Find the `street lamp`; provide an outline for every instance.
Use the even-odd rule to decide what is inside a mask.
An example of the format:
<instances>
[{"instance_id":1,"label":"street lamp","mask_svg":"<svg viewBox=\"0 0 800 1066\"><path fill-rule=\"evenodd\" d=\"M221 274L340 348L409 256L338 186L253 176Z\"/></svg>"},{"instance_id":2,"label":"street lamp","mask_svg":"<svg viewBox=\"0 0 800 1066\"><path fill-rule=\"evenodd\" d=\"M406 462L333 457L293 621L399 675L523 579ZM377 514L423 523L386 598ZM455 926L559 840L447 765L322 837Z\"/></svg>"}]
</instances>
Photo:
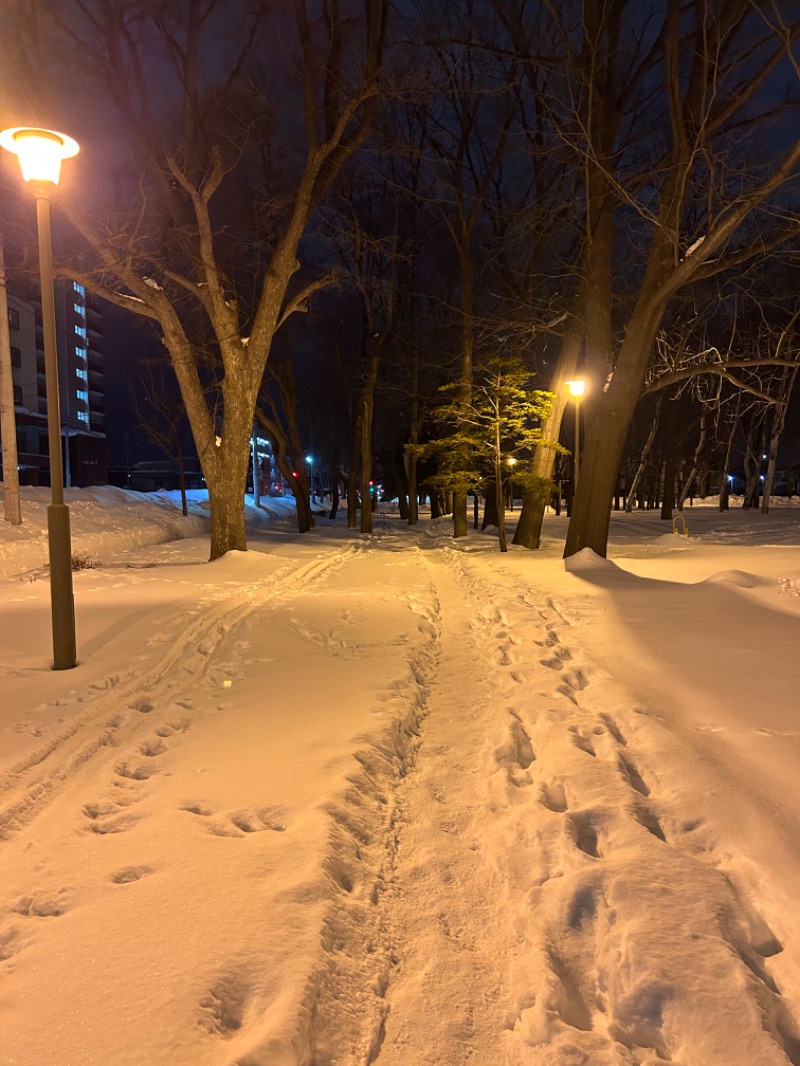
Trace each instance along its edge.
<instances>
[{"instance_id":1,"label":"street lamp","mask_svg":"<svg viewBox=\"0 0 800 1066\"><path fill-rule=\"evenodd\" d=\"M513 512L514 504L514 491L513 474L514 468L517 464L518 460L512 456L507 458L506 463L510 467L509 484L509 509Z\"/></svg>"},{"instance_id":2,"label":"street lamp","mask_svg":"<svg viewBox=\"0 0 800 1066\"><path fill-rule=\"evenodd\" d=\"M576 380L567 381L566 384L575 403L575 445L574 464L573 495L577 490L580 461L580 402L585 392L586 383L584 379L574 379Z\"/></svg>"},{"instance_id":3,"label":"street lamp","mask_svg":"<svg viewBox=\"0 0 800 1066\"><path fill-rule=\"evenodd\" d=\"M40 267L42 318L44 343L51 496L51 503L47 511L54 669L68 669L76 666L76 646L69 509L64 502L61 432L50 216L50 192L59 181L61 161L78 153L80 147L71 137L53 131L20 127L0 132L0 146L18 156L24 181L31 183L36 200Z\"/></svg>"},{"instance_id":4,"label":"street lamp","mask_svg":"<svg viewBox=\"0 0 800 1066\"><path fill-rule=\"evenodd\" d=\"M315 502L315 498L313 474L313 465L314 459L312 455L305 456L306 462L309 466L310 497L311 502Z\"/></svg>"}]
</instances>

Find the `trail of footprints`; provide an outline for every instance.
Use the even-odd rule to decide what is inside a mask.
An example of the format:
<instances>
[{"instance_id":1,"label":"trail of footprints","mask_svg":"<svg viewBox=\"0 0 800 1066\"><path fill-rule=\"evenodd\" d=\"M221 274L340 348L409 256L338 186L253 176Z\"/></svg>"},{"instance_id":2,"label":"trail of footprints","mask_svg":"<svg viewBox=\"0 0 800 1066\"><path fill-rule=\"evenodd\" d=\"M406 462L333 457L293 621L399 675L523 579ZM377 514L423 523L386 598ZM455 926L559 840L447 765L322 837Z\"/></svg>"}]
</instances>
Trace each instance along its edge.
<instances>
[{"instance_id":1,"label":"trail of footprints","mask_svg":"<svg viewBox=\"0 0 800 1066\"><path fill-rule=\"evenodd\" d=\"M176 717L155 726L151 735L140 743L135 755L120 760L114 767L114 776L107 794L102 799L85 804L82 809L86 830L101 836L126 832L134 827L140 820L140 815L133 809L147 795L146 782L161 772L157 757L167 752L169 742L186 732L192 723L188 717ZM141 697L131 702L129 710L145 715L155 711L155 706L149 698ZM124 724L124 717L118 714L107 723L108 729L115 730ZM119 883L126 883L137 878L112 875L110 879ZM191 710L191 701L183 700L178 702L177 708Z\"/></svg>"},{"instance_id":2,"label":"trail of footprints","mask_svg":"<svg viewBox=\"0 0 800 1066\"><path fill-rule=\"evenodd\" d=\"M100 799L83 805L81 829L101 837L124 833L134 828L143 819L136 809L148 795L148 782L162 772L158 758L167 753L170 745L191 727L190 717L175 715L155 726L151 734L139 744L135 754L121 759L115 764L107 793ZM263 831L284 832L287 827L285 813L276 808L246 809L217 813L203 803L190 801L181 806L181 810L203 820L206 829L212 836L241 838ZM48 919L60 917L74 905L71 894L66 888L55 892L21 896L10 909L11 918ZM116 885L131 884L154 872L154 867L134 863L111 871L107 880ZM18 953L24 939L16 925L0 929L0 963ZM131 702L128 709L146 716L157 709L149 698L142 697ZM126 723L126 715L120 712L107 722L106 728L114 732ZM209 1026L221 1031L231 1028L224 1023L230 1012L222 1007L219 1025ZM172 701L176 710L191 711L192 703L187 699Z\"/></svg>"},{"instance_id":3,"label":"trail of footprints","mask_svg":"<svg viewBox=\"0 0 800 1066\"><path fill-rule=\"evenodd\" d=\"M555 624L547 619L549 612L539 611L547 626L544 638L535 642L544 652L538 662L559 677L553 691L567 700L574 709L550 708L545 716L563 722L570 741L580 753L607 766L609 771L619 775L631 794L623 810L610 810L590 804L580 805L578 781L564 774L549 778L538 774L533 740L518 710L508 706L508 739L494 751L496 762L506 773L510 789L530 789L534 800L562 819L562 834L578 852L593 862L602 862L609 852L607 823L618 817L629 817L663 845L713 867L713 858L688 843L701 822L684 823L669 837L656 812L652 790L636 762L621 729L609 714L592 714L580 701L590 682L584 671L573 665L573 654L562 642ZM739 916L725 935L742 962L778 1002L776 1027L792 1063L800 1063L800 1046L793 1036L794 1025L780 1004L780 991L763 962L784 949L761 915L749 903L725 874L720 872L730 894L730 912ZM560 991L556 998L561 1021L579 1031L593 1030L592 1012L588 1005L580 959L570 961L553 942L548 942L547 961ZM500 664L511 669L509 674L515 682L532 681L515 662L513 647L521 641L510 634L505 613L495 608L480 615L481 622L494 627L491 637L496 643ZM568 906L568 926L576 931L597 918L602 895L602 882L578 885ZM654 1028L637 1033L637 1044L655 1049L661 1061L672 1061L660 1033ZM589 996L595 1008L602 1003L602 994ZM554 870L552 876L562 876L562 870Z\"/></svg>"},{"instance_id":4,"label":"trail of footprints","mask_svg":"<svg viewBox=\"0 0 800 1066\"><path fill-rule=\"evenodd\" d=\"M590 801L580 803L580 770L550 777L538 771L533 739L519 710L509 700L507 740L495 749L495 762L505 773L512 793L530 792L531 799L561 819L562 838L592 865L613 857L608 828L618 819L630 818L656 842L707 868L716 869L712 854L691 844L691 835L700 825L699 821L683 823L669 836L656 812L657 801L621 730L610 714L594 714L584 705L591 678L575 663L572 650L563 643L558 628L571 625L567 613L550 599L543 607L526 592L518 597L529 619L537 614L546 631L534 642L542 650L537 663L555 675L551 694L570 703L544 711L548 735L552 721L562 722L569 742L601 771L617 775L629 792L630 800L614 811ZM751 973L762 983L763 994L774 997L768 1012L774 1016L775 1029L792 1063L800 1064L800 1044L794 1036L794 1024L780 1002L780 992L763 961L781 952L782 946L765 921L722 872L718 871L729 892L728 909L738 920L731 920L724 937ZM579 957L571 960L567 947L548 937L544 958L555 982L554 997L562 1023L585 1032L594 1029L592 1010L604 1011L601 990L590 988L592 963ZM506 612L495 606L478 610L474 628L479 639L494 644L497 660L514 684L540 684L542 677L531 670L530 654L516 654L530 621L510 627ZM579 931L586 923L599 921L603 880L580 884L580 874L568 907L568 927ZM652 1047L662 1061L672 1061L658 1026L642 1021L636 1033L618 1037L628 1046ZM483 589L458 561L456 565L477 599L485 592L484 603L495 599L490 588ZM557 863L541 883L564 874ZM588 775L595 783L591 793L597 796L597 776Z\"/></svg>"}]
</instances>

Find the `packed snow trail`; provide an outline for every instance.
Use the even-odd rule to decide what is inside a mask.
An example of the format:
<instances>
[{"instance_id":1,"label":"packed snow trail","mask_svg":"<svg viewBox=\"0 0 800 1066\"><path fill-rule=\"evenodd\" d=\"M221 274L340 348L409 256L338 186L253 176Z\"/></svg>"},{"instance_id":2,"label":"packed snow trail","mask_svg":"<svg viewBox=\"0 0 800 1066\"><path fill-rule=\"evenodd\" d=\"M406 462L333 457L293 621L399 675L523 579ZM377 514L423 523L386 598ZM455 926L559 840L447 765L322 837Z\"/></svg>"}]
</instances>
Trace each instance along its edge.
<instances>
[{"instance_id":1,"label":"packed snow trail","mask_svg":"<svg viewBox=\"0 0 800 1066\"><path fill-rule=\"evenodd\" d=\"M623 659L602 667L597 636L620 603L613 634L651 623L632 580L609 593L536 553L499 554L488 539L453 544L445 523L410 530L380 521L371 538L335 528L306 538L275 529L252 550L202 565L203 545L142 550L125 565L75 575L84 660L74 672L49 672L19 639L22 620L46 616L46 588L37 583L0 600L6 630L3 727L17 754L0 753L0 1066L70 1066L95 1061L122 1066L463 1066L800 1066L797 898L792 892L791 824L772 837L756 790L745 791L748 733L735 748L743 768L733 773L722 741L731 725L720 706L694 720L692 677L680 679L681 714L671 715ZM690 586L670 590L669 611L692 603L698 635L711 627L720 600ZM725 815L733 781L736 818L763 831L763 844ZM796 743L787 709L781 733L763 742ZM786 870L763 861L773 843ZM664 648L666 680L680 676ZM763 586L770 611L777 590Z\"/></svg>"},{"instance_id":2,"label":"packed snow trail","mask_svg":"<svg viewBox=\"0 0 800 1066\"><path fill-rule=\"evenodd\" d=\"M608 1066L671 1062L694 1066L800 1063L797 1023L770 973L769 958L782 949L757 907L738 892L728 877L695 852L688 820L667 834L658 814L659 798L648 782L638 755L613 715L592 708L593 667L570 640L568 611L543 589L520 592L480 577L466 555L447 547L430 556L440 607L438 670L425 695L426 710L415 768L402 785L395 891L390 897L398 963L386 993L388 1011L377 1066L504 1062L516 1066ZM621 690L605 679L602 706L618 701L625 718L635 718ZM686 968L693 972L692 989L686 989Z\"/></svg>"},{"instance_id":3,"label":"packed snow trail","mask_svg":"<svg viewBox=\"0 0 800 1066\"><path fill-rule=\"evenodd\" d=\"M289 564L265 581L257 581L236 590L225 589L214 597L214 602L192 608L193 617L187 626L185 614L180 616L181 627L172 637L162 634L158 642L169 641L169 646L160 653L156 665L145 671L131 665L125 672L89 681L88 691L77 698L86 709L71 717L65 727L0 775L0 841L8 838L56 797L61 789L84 764L105 749L140 739L153 722L143 716L213 670L216 646L227 631L261 605L272 605L360 550L357 546L350 546L299 567ZM121 707L140 711L142 715L114 715ZM119 775L137 773L130 767Z\"/></svg>"},{"instance_id":4,"label":"packed snow trail","mask_svg":"<svg viewBox=\"0 0 800 1066\"><path fill-rule=\"evenodd\" d=\"M70 700L56 700L58 717L49 737L35 737L30 755L4 770L4 836L0 843L0 980L13 981L15 1008L3 1011L0 1064L38 1066L39 1062L142 1064L268 1063L303 1060L324 995L324 976L337 942L339 897L355 900L364 888L346 853L347 811L340 809L358 758L371 758L363 737L392 740L402 715L384 687L411 685L422 621L403 600L381 604L379 639L369 633L369 593L360 592L357 560L364 548L355 538L343 547L328 543L307 562L284 563L257 553L235 554L201 569L214 588L203 602L150 613L158 628L126 633L128 641L148 635L140 656L128 654L128 670L98 676L96 657L58 681L70 683ZM124 577L163 585L183 572L156 567ZM322 660L331 691L306 687L308 664ZM20 1007L35 1002L49 1005L35 1028ZM394 557L375 556L379 570L398 566ZM108 574L85 575L85 583L108 581ZM369 562L370 588L382 584ZM71 959L67 971L47 960ZM366 687L358 678L370 662ZM23 722L35 713L20 706ZM379 804L366 815L380 819Z\"/></svg>"}]
</instances>

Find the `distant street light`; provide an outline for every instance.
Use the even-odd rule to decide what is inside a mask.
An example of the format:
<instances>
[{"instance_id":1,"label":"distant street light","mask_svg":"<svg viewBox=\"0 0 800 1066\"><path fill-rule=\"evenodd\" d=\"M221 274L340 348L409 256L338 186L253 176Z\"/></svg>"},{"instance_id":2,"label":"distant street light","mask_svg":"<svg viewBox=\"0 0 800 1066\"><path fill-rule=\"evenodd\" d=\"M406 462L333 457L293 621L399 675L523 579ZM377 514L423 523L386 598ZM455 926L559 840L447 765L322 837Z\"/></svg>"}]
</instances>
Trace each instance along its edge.
<instances>
[{"instance_id":1,"label":"distant street light","mask_svg":"<svg viewBox=\"0 0 800 1066\"><path fill-rule=\"evenodd\" d=\"M575 402L575 450L573 463L574 467L573 486L573 497L577 490L580 464L580 402L585 392L586 381L582 379L567 381L566 384Z\"/></svg>"},{"instance_id":2,"label":"distant street light","mask_svg":"<svg viewBox=\"0 0 800 1066\"><path fill-rule=\"evenodd\" d=\"M311 502L315 502L314 481L313 479L314 475L314 458L312 455L308 455L304 458L309 467L309 473L310 495Z\"/></svg>"},{"instance_id":3,"label":"distant street light","mask_svg":"<svg viewBox=\"0 0 800 1066\"><path fill-rule=\"evenodd\" d=\"M506 463L511 469L511 474L509 478L509 490L508 494L509 500L509 508L512 512L514 508L514 494L513 471L518 461L515 457L511 456L506 459Z\"/></svg>"},{"instance_id":4,"label":"distant street light","mask_svg":"<svg viewBox=\"0 0 800 1066\"><path fill-rule=\"evenodd\" d=\"M54 665L55 670L74 668L76 664L76 646L69 509L64 502L60 412L50 216L50 192L59 181L61 161L77 154L80 146L71 138L55 131L27 128L14 128L0 132L0 146L18 156L24 181L31 183L36 200L40 267L42 318L44 342L51 495L51 503L47 510Z\"/></svg>"}]
</instances>

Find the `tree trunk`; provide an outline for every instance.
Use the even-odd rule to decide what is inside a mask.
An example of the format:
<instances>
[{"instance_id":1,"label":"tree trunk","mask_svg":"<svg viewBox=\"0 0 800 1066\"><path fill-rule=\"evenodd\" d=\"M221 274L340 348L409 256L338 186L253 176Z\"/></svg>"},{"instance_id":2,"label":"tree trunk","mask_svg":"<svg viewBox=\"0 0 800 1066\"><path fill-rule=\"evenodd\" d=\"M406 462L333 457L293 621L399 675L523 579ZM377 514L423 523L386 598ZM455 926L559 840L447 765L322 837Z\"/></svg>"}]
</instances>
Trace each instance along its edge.
<instances>
[{"instance_id":1,"label":"tree trunk","mask_svg":"<svg viewBox=\"0 0 800 1066\"><path fill-rule=\"evenodd\" d=\"M298 530L301 534L307 532L314 526L307 487L305 480L298 477L287 459L288 439L282 427L275 421L267 417L264 412L257 407L255 411L256 418L264 427L269 435L272 443L275 462L285 483L295 499Z\"/></svg>"},{"instance_id":2,"label":"tree trunk","mask_svg":"<svg viewBox=\"0 0 800 1066\"><path fill-rule=\"evenodd\" d=\"M728 437L723 463L719 476L720 480L719 491L719 511L729 510L730 484L728 469L732 452L735 435L738 428L739 416L738 404Z\"/></svg>"},{"instance_id":3,"label":"tree trunk","mask_svg":"<svg viewBox=\"0 0 800 1066\"><path fill-rule=\"evenodd\" d=\"M409 509L408 521L409 525L417 525L419 520L417 470L417 458L415 448L419 441L420 424L419 409L419 357L417 348L415 343L412 370L412 391L409 434L409 445L404 451L404 464L408 487Z\"/></svg>"},{"instance_id":4,"label":"tree trunk","mask_svg":"<svg viewBox=\"0 0 800 1066\"><path fill-rule=\"evenodd\" d=\"M550 415L542 424L542 439L546 441L558 441L564 412L569 401L565 382L575 376L582 348L584 328L576 298L576 303L568 330L563 340L558 362L548 388L554 395ZM525 490L519 518L512 542L533 551L539 548L546 505L549 497L549 491L535 487ZM530 472L534 477L547 481L552 479L557 453L551 448L541 445L535 451Z\"/></svg>"},{"instance_id":5,"label":"tree trunk","mask_svg":"<svg viewBox=\"0 0 800 1066\"><path fill-rule=\"evenodd\" d=\"M210 524L210 562L232 550L247 551L247 545L244 519L243 494L250 451L249 440L240 435L236 447L230 445L226 450L226 454L220 456L220 465L223 469L209 478L206 472L206 481L209 494Z\"/></svg>"},{"instance_id":6,"label":"tree trunk","mask_svg":"<svg viewBox=\"0 0 800 1066\"><path fill-rule=\"evenodd\" d=\"M331 482L331 503L328 517L331 520L335 520L337 516L340 499L340 478L341 476L339 451L335 449L332 456L331 469L332 473Z\"/></svg>"},{"instance_id":7,"label":"tree trunk","mask_svg":"<svg viewBox=\"0 0 800 1066\"><path fill-rule=\"evenodd\" d=\"M564 555L568 557L588 547L602 557L606 557L610 514L610 502L613 496L632 418L639 400L655 337L663 316L665 301L657 298L658 284L645 278L636 307L630 318L614 373L600 394L587 407L588 420L581 466L581 477L568 530ZM651 262L653 276L658 279L660 264Z\"/></svg>"},{"instance_id":8,"label":"tree trunk","mask_svg":"<svg viewBox=\"0 0 800 1066\"><path fill-rule=\"evenodd\" d=\"M501 462L501 450L500 427L498 422L495 426L495 456L494 495L500 552L508 552L508 547L505 528L505 505L504 496L503 473Z\"/></svg>"},{"instance_id":9,"label":"tree trunk","mask_svg":"<svg viewBox=\"0 0 800 1066\"><path fill-rule=\"evenodd\" d=\"M761 493L761 487L760 474L763 450L765 442L765 431L763 427L756 424L755 420L751 420L746 437L746 445L744 458L745 490L743 501L743 510L758 509Z\"/></svg>"},{"instance_id":10,"label":"tree trunk","mask_svg":"<svg viewBox=\"0 0 800 1066\"><path fill-rule=\"evenodd\" d=\"M694 451L692 465L681 490L678 502L678 510L682 512L687 497L690 493L698 471L701 457L704 449L707 435L707 415L704 413L701 418L698 441Z\"/></svg>"},{"instance_id":11,"label":"tree trunk","mask_svg":"<svg viewBox=\"0 0 800 1066\"><path fill-rule=\"evenodd\" d=\"M472 398L474 341L475 326L474 319L474 267L472 262L470 245L471 239L470 229L464 224L460 235L459 254L461 293L461 343L460 396L465 418ZM467 490L454 492L452 509L454 538L464 537L468 535L468 517ZM461 430L468 430L468 426L462 425Z\"/></svg>"},{"instance_id":12,"label":"tree trunk","mask_svg":"<svg viewBox=\"0 0 800 1066\"><path fill-rule=\"evenodd\" d=\"M353 430L353 443L350 468L347 480L347 528L356 528L358 511L358 480L361 463L361 450L362 432L361 428L362 414L361 404L357 402Z\"/></svg>"},{"instance_id":13,"label":"tree trunk","mask_svg":"<svg viewBox=\"0 0 800 1066\"><path fill-rule=\"evenodd\" d=\"M662 520L672 520L675 501L675 487L677 456L678 449L677 424L679 423L680 399L670 399L667 404L665 421L666 455L664 467L664 488L660 516Z\"/></svg>"},{"instance_id":14,"label":"tree trunk","mask_svg":"<svg viewBox=\"0 0 800 1066\"><path fill-rule=\"evenodd\" d=\"M660 417L660 412L663 395L659 394L657 399L650 430L635 473L629 489L625 506L626 513L631 513L638 490L648 463L653 444L658 428Z\"/></svg>"},{"instance_id":15,"label":"tree trunk","mask_svg":"<svg viewBox=\"0 0 800 1066\"><path fill-rule=\"evenodd\" d=\"M11 359L4 252L1 231L0 234L0 436L2 440L4 520L14 526L22 523L21 510L13 380L13 371Z\"/></svg>"},{"instance_id":16,"label":"tree trunk","mask_svg":"<svg viewBox=\"0 0 800 1066\"><path fill-rule=\"evenodd\" d=\"M496 483L493 477L486 486L485 502L481 529L484 530L490 526L497 526L499 520L496 499ZM477 493L475 498L477 499Z\"/></svg>"},{"instance_id":17,"label":"tree trunk","mask_svg":"<svg viewBox=\"0 0 800 1066\"><path fill-rule=\"evenodd\" d=\"M798 370L786 368L782 375L782 397L783 403L776 406L773 418L769 444L768 462L762 501L762 512L768 514L775 476L779 443L784 428L786 415ZM787 500L789 496L788 477L787 468Z\"/></svg>"},{"instance_id":18,"label":"tree trunk","mask_svg":"<svg viewBox=\"0 0 800 1066\"><path fill-rule=\"evenodd\" d=\"M408 523L410 510L410 498L408 488L405 460L405 451L401 445L399 445L400 450L399 457L397 447L393 452L395 474L398 480L399 489L398 494L398 511L400 519Z\"/></svg>"},{"instance_id":19,"label":"tree trunk","mask_svg":"<svg viewBox=\"0 0 800 1066\"><path fill-rule=\"evenodd\" d=\"M182 513L185 517L188 514L186 488L185 465L183 450L179 440L177 446L177 457L179 472L179 485L181 497Z\"/></svg>"},{"instance_id":20,"label":"tree trunk","mask_svg":"<svg viewBox=\"0 0 800 1066\"><path fill-rule=\"evenodd\" d=\"M361 496L362 502L360 520L360 529L362 533L372 533L372 507L373 495L371 491L372 473L372 443L374 396L380 361L380 351L376 346L370 345L367 370L362 388L360 405L361 411L360 432L361 482Z\"/></svg>"}]
</instances>

